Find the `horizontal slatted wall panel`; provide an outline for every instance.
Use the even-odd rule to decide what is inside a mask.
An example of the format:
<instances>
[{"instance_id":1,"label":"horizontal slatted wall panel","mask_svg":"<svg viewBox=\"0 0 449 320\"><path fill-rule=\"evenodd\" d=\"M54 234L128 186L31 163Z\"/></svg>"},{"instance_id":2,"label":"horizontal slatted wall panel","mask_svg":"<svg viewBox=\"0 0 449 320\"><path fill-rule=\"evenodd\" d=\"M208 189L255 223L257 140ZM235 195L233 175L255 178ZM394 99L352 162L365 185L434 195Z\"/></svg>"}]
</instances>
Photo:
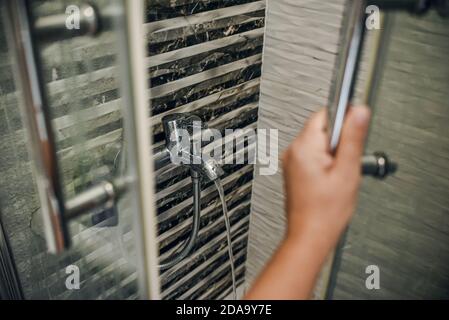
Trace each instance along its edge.
<instances>
[{"instance_id":1,"label":"horizontal slatted wall panel","mask_svg":"<svg viewBox=\"0 0 449 320\"><path fill-rule=\"evenodd\" d=\"M198 115L211 127L219 129L224 133L224 129L256 128L265 8L265 1L196 1L185 0L181 1L149 1L148 23L144 26L147 32L149 56L147 60L151 82L152 109L155 153L164 145L161 119L164 115L174 112L192 112ZM191 255L178 265L162 273L162 297L168 299L208 299L223 298L231 289L230 269L222 210L217 192L211 182L203 181L201 227L197 244ZM157 207L159 219L159 237L162 260L174 253L189 236L191 228L192 206L191 182L188 169L170 165L157 171ZM223 181L230 218L238 284L242 284L244 279L253 169L251 165L226 165ZM250 145L239 152L245 152L254 145ZM222 144L221 140L212 144Z\"/></svg>"},{"instance_id":2,"label":"horizontal slatted wall panel","mask_svg":"<svg viewBox=\"0 0 449 320\"><path fill-rule=\"evenodd\" d=\"M265 1L234 0L230 1L149 0L145 29L148 52L147 63L152 110L154 154L163 147L162 116L174 112L195 112L211 127L221 129L256 128L265 8ZM113 32L104 32L95 42L90 39L72 39L74 50L70 51L70 60L63 56L69 52L61 50L59 43L51 44L42 49L45 60L45 79L49 90L63 179L68 194L76 194L99 179L110 177L123 138L121 108L116 71L116 40ZM198 242L193 252L185 261L162 273L162 296L167 299L190 298L194 299L223 298L231 289L230 267L226 249L225 226L217 192L210 182L204 181L202 185L202 206L201 227ZM191 182L188 169L169 165L156 172L157 207L159 220L158 226L161 257L165 258L177 250L190 233L192 210ZM223 181L231 223L238 284L242 284L244 278L253 169L251 165L226 165ZM9 109L8 129L14 136L17 157L28 161L19 113L11 110L17 106L17 97L10 79L1 78L2 88L2 104ZM87 252L92 256L104 255L105 246L91 244L92 231L83 227L91 224L89 216L77 227L79 242L91 243L80 251L72 252L64 260L71 263L80 261ZM48 269L51 258L45 253L42 244L33 254L33 260L44 261L43 267ZM57 298L63 296L61 292L49 293L29 288L29 296L37 298ZM59 12L60 8L50 1L41 3L38 9L46 14ZM52 271L48 270L37 277L42 285L62 269L53 266ZM130 227L125 227L123 238L127 247L132 240ZM2 163L2 170L18 170L15 161ZM39 209L34 196L27 211ZM135 274L127 274L121 282L135 280ZM101 267L103 274L113 273L115 268ZM98 293L97 297L119 297L113 294ZM244 153L255 146L251 145L240 151ZM2 144L9 144L12 140L2 139ZM54 260L51 265L65 265ZM6 63L0 67L10 71ZM94 270L88 277L96 278ZM80 140L80 129L84 136Z\"/></svg>"}]
</instances>

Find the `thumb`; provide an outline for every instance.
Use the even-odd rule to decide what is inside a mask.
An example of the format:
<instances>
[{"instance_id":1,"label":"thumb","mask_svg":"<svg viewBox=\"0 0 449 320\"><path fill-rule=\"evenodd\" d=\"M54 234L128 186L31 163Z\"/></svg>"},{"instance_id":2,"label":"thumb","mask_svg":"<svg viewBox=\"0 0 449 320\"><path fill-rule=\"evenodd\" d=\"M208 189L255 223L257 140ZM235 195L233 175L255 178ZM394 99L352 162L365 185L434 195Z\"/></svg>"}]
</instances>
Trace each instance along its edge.
<instances>
[{"instance_id":1,"label":"thumb","mask_svg":"<svg viewBox=\"0 0 449 320\"><path fill-rule=\"evenodd\" d=\"M358 107L350 107L343 126L341 137L336 156L336 167L346 172L354 171L358 173L360 172L360 165L363 152L365 139L367 135L370 117L370 111L368 107L364 106Z\"/></svg>"}]
</instances>

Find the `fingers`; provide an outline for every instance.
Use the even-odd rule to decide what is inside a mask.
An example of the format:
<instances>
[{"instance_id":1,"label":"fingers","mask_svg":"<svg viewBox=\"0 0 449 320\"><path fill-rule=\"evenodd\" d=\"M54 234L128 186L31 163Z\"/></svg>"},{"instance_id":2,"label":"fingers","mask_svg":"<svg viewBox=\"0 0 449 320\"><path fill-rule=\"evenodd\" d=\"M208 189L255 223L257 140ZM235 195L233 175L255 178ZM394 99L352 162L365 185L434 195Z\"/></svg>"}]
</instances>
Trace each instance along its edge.
<instances>
[{"instance_id":1,"label":"fingers","mask_svg":"<svg viewBox=\"0 0 449 320\"><path fill-rule=\"evenodd\" d=\"M368 107L364 106L359 107L350 107L343 126L341 137L336 156L336 168L345 172L346 174L352 171L358 173L360 172L360 165L363 152L365 139L368 131L370 115L370 111Z\"/></svg>"}]
</instances>

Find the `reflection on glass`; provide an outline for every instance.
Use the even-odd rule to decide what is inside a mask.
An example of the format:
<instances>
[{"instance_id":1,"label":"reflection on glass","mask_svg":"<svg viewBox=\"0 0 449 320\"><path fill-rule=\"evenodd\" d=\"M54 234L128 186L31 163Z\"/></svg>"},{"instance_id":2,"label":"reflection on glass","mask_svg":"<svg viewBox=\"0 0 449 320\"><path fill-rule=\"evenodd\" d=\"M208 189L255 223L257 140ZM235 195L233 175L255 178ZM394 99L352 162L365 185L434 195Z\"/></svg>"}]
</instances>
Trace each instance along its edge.
<instances>
[{"instance_id":1,"label":"reflection on glass","mask_svg":"<svg viewBox=\"0 0 449 320\"><path fill-rule=\"evenodd\" d=\"M126 195L115 207L96 210L70 223L70 229L73 245L71 249L58 256L47 254L39 206L27 152L23 125L20 116L11 68L10 54L4 41L0 41L0 51L2 63L0 101L0 127L3 133L0 138L5 151L0 157L1 186L3 191L0 195L2 218L13 252L25 298L56 299L126 299L138 297L134 246L131 215ZM124 169L123 153L119 152L122 144L122 132L121 107L116 70L116 52L117 40L114 30L106 30L94 38L80 37L66 40L38 43L43 62L42 70L50 105L52 122L56 141L60 171L66 199L78 194L98 182L119 175ZM33 1L32 13L38 17L64 13L69 4L64 1ZM79 270L80 280L79 289L70 290L70 277L74 269ZM100 11L111 5L111 1L94 1ZM0 40L4 39L4 31L1 27ZM70 5L81 5L70 1Z\"/></svg>"}]
</instances>

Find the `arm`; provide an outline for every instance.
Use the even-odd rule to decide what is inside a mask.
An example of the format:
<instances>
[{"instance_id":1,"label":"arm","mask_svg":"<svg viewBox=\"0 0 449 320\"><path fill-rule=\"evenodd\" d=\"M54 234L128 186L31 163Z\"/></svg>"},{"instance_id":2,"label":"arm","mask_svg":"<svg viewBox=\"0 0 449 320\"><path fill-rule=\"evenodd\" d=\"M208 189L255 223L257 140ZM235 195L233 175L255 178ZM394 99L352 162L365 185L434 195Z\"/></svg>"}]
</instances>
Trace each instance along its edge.
<instances>
[{"instance_id":1,"label":"arm","mask_svg":"<svg viewBox=\"0 0 449 320\"><path fill-rule=\"evenodd\" d=\"M308 122L302 132L292 143L283 156L283 168L286 197L286 207L288 222L286 235L280 246L247 295L245 299L305 299L310 298L317 277L326 258L333 249L346 226L349 222L354 210L361 178L360 168L364 142L368 128L370 113L367 107L350 108L344 124L340 145L334 158L328 150L329 139L326 130L326 110L316 113Z\"/></svg>"}]
</instances>

